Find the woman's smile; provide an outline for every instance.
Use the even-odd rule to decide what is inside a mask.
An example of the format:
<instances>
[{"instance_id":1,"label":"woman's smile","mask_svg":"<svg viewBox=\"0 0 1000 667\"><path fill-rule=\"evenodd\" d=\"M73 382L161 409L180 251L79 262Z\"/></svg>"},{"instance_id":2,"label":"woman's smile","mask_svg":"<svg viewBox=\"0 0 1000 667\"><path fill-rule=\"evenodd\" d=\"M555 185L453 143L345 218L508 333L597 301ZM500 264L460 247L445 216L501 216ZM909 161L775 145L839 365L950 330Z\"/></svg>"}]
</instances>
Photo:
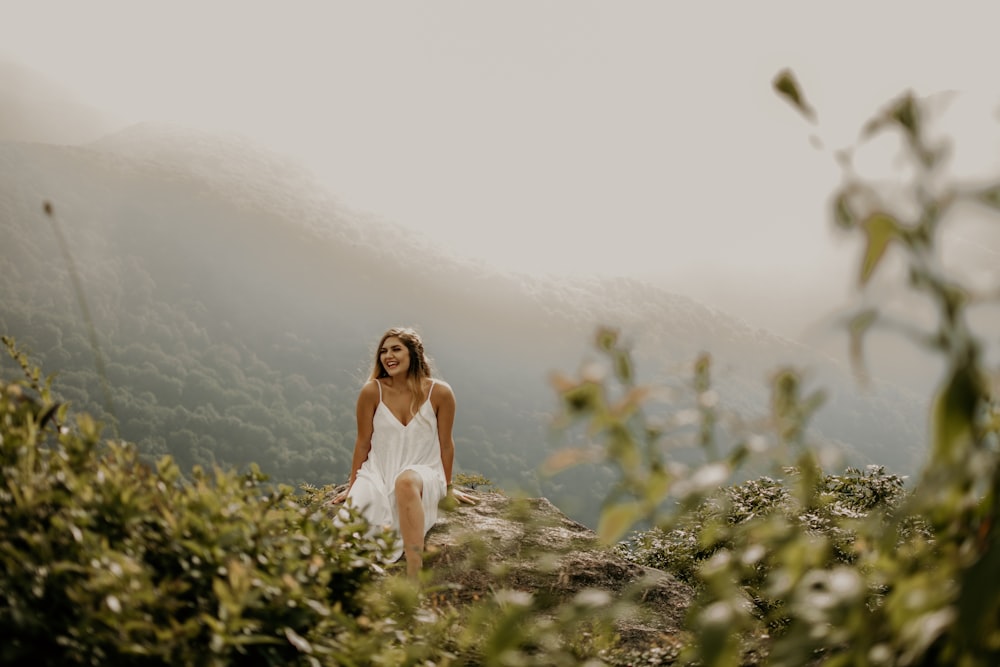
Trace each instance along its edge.
<instances>
[{"instance_id":1,"label":"woman's smile","mask_svg":"<svg viewBox=\"0 0 1000 667\"><path fill-rule=\"evenodd\" d=\"M388 375L393 376L401 373L405 374L409 368L410 362L410 355L409 350L403 342L398 338L393 336L386 339L380 351L380 360L384 369Z\"/></svg>"}]
</instances>

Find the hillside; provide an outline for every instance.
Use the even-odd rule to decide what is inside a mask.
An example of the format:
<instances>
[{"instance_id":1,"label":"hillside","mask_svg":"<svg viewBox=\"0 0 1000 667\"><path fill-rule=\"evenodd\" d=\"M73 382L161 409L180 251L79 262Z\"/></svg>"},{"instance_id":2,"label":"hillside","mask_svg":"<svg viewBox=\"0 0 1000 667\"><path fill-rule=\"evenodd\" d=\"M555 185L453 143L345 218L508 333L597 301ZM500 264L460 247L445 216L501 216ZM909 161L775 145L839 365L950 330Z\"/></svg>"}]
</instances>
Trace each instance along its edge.
<instances>
[{"instance_id":1,"label":"hillside","mask_svg":"<svg viewBox=\"0 0 1000 667\"><path fill-rule=\"evenodd\" d=\"M61 87L50 82L36 71L16 63L0 60L0 141L42 142L56 144L78 144L95 140L121 126L121 122L109 117L108 113L94 108L82 101L69 96Z\"/></svg>"},{"instance_id":2,"label":"hillside","mask_svg":"<svg viewBox=\"0 0 1000 667\"><path fill-rule=\"evenodd\" d=\"M455 386L459 401L457 468L483 473L502 487L547 496L574 518L592 526L612 472L599 466L544 479L536 470L560 440L549 432L557 400L546 379L552 370L573 371L589 356L591 335L598 324L615 324L634 340L640 380L683 386L687 365L700 350L713 353L721 405L747 418L767 413L767 374L780 363L801 364L811 385L829 388L830 400L816 422L815 438L840 445L858 462L876 461L905 473L923 450L923 406L891 387L863 396L848 373L808 350L683 297L630 279L571 281L504 274L441 254L401 228L349 209L295 165L239 138L207 135L176 127L139 125L82 147L0 142L0 293L4 294L0 330L24 344L49 372L59 371L55 390L78 407L101 415L150 456L172 453L184 470L199 462L241 466L255 460L278 481L324 484L345 478L352 451L355 394L371 363L371 347L382 330L398 323L418 326L441 375ZM42 212L42 201L51 202L81 279L107 367L114 415L105 413L91 349L51 222ZM683 409L686 398L663 410Z\"/></svg>"}]
</instances>

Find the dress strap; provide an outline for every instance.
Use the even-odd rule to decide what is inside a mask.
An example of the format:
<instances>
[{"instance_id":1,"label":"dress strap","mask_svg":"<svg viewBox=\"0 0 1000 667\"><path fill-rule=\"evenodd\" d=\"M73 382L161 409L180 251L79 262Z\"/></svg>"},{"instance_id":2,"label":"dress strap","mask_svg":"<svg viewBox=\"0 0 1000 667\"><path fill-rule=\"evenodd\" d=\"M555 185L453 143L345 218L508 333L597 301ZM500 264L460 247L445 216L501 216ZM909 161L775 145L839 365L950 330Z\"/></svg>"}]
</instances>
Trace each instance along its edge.
<instances>
[{"instance_id":1,"label":"dress strap","mask_svg":"<svg viewBox=\"0 0 1000 667\"><path fill-rule=\"evenodd\" d=\"M380 380L376 377L376 383L378 387L379 395L379 400L381 403L382 399L382 388Z\"/></svg>"},{"instance_id":2,"label":"dress strap","mask_svg":"<svg viewBox=\"0 0 1000 667\"><path fill-rule=\"evenodd\" d=\"M436 380L432 379L431 380L431 385L428 392L427 400L429 401L434 388L436 384Z\"/></svg>"}]
</instances>

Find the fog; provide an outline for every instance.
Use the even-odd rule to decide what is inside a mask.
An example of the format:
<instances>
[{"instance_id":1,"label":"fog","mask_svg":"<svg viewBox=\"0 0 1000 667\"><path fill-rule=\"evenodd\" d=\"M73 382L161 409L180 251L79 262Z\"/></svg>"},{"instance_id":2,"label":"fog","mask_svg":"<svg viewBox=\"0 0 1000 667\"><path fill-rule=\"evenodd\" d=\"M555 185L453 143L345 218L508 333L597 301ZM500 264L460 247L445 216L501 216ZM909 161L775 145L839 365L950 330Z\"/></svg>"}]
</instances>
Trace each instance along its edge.
<instances>
[{"instance_id":1,"label":"fog","mask_svg":"<svg viewBox=\"0 0 1000 667\"><path fill-rule=\"evenodd\" d=\"M925 7L899 2L805 6L797 2L679 4L568 2L297 3L290 6L256 2L142 4L106 2L0 2L0 59L18 65L17 77L5 68L0 92L30 97L56 117L0 117L23 133L3 138L75 143L142 121L165 121L209 131L241 135L304 166L345 206L400 226L437 248L498 271L560 276L623 275L643 280L726 311L752 324L841 355L847 344L829 327L837 312L852 298L858 245L832 233L825 202L841 178L832 152L855 143L860 126L888 100L908 88L949 99L960 115L942 126L959 138L958 169L987 176L997 172L992 65L998 49L988 5ZM794 69L820 119L810 126L770 90L770 79L785 66ZM875 148L871 172L881 178L895 167L891 153ZM1000 245L989 233L971 237L968 247L995 251ZM413 237L388 233L382 242L391 247ZM884 367L912 368L909 361L888 359Z\"/></svg>"},{"instance_id":2,"label":"fog","mask_svg":"<svg viewBox=\"0 0 1000 667\"><path fill-rule=\"evenodd\" d=\"M601 465L548 480L535 474L559 438L549 430L559 401L546 379L552 370L572 374L595 355L589 340L597 323L620 325L635 346L638 379L677 388L676 399L655 407L666 419L695 405L687 386L692 358L708 349L713 355L713 387L736 425L753 424L768 411L768 380L779 363L803 366L806 387L826 389L829 399L810 427L814 441L840 449L849 463L880 463L909 475L924 450L927 401L941 370L926 352L891 335L874 335L867 351L874 376L900 385L860 391L846 364L847 339L837 324L857 298L870 299L898 318L933 322L933 313L906 295L899 256L891 252L863 298L856 293L860 241L833 232L825 207L841 176L834 151L856 143L859 127L887 101L910 86L929 97L935 130L955 140L954 170L962 177L997 176L996 95L978 57L993 44L982 16L911 11L903 19L890 4L854 17L845 5L806 13L791 4L700 6L594 3L363 5L174 4L161 7L100 3L6 6L0 32L0 151L0 329L24 342L47 370L58 371L64 399L101 416L93 357L40 201L51 198L66 233L98 330L121 432L150 456L170 454L185 466L258 462L284 482L325 483L347 475L354 427L353 403L377 334L389 325L415 324L424 334L438 371L462 397L456 433L464 464L501 484L552 498L575 517L592 524L613 475ZM996 225L971 208L942 241L942 256L959 279L987 290L998 284ZM874 142L854 152L856 170L893 191L905 176L896 145ZM820 118L811 125L771 90L771 78L785 66L795 70ZM996 331L996 308L975 313L982 332Z\"/></svg>"}]
</instances>

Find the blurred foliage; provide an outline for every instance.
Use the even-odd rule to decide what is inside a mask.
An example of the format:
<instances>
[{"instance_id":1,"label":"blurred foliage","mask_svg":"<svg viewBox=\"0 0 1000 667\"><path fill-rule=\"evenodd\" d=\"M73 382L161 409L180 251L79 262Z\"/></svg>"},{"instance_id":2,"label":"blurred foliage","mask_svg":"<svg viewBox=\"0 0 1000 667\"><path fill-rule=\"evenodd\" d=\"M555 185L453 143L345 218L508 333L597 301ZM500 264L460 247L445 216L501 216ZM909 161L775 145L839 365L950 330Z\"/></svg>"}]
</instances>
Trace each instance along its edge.
<instances>
[{"instance_id":1,"label":"blurred foliage","mask_svg":"<svg viewBox=\"0 0 1000 667\"><path fill-rule=\"evenodd\" d=\"M49 377L43 383L23 381L0 385L0 451L3 476L0 492L0 589L3 593L0 608L0 662L7 664L304 664L343 664L352 660L353 643L344 638L356 633L363 604L360 592L383 555L385 536L366 540L355 537L366 526L355 516L337 528L320 508L300 505L285 486L269 486L256 468L245 474L196 468L187 482L169 456L160 460L154 468L141 463L133 446L114 441L100 442L98 425L85 414L66 426L66 407L53 403ZM23 360L10 339L5 340L14 357Z\"/></svg>"},{"instance_id":2,"label":"blurred foliage","mask_svg":"<svg viewBox=\"0 0 1000 667\"><path fill-rule=\"evenodd\" d=\"M856 562L857 531L853 526L868 520L884 520L887 514L898 510L906 497L903 478L886 472L882 466L870 466L865 471L850 467L842 475L824 474L817 492L821 503L805 512L795 501L792 488L797 470L787 469L787 478L779 480L763 477L721 488L705 497L700 505L677 519L668 530L659 527L634 533L631 538L617 545L618 550L631 561L670 572L687 583L699 585L698 569L719 551L731 551L734 546L732 532L749 523L767 520L830 542L833 561L848 564ZM918 517L911 517L903 541L914 531L921 531L925 538L930 533ZM757 574L763 575L770 564L762 558L753 564ZM781 600L775 600L768 606L777 606ZM763 591L757 590L756 603Z\"/></svg>"},{"instance_id":3,"label":"blurred foliage","mask_svg":"<svg viewBox=\"0 0 1000 667\"><path fill-rule=\"evenodd\" d=\"M603 512L599 533L611 544L642 523L653 525L618 548L639 562L663 568L696 585L699 594L687 617L694 638L680 659L702 665L880 665L1000 665L1000 480L997 397L983 353L984 341L969 323L969 307L997 301L997 292L979 294L958 282L943 266L935 249L943 227L961 204L977 203L995 211L999 186L950 182L945 171L948 144L930 138L921 101L909 92L887 106L863 131L864 140L889 133L898 136L907 167L904 194L886 192L884 183L866 181L852 170L850 150L839 154L845 181L831 200L834 223L863 239L858 279L862 305L846 319L852 355L860 377L865 377L863 350L865 336L879 325L902 331L943 359L945 372L932 403L930 455L911 490L881 467L830 474L823 467L835 459L810 443L808 425L824 400L822 392L806 392L800 372L781 368L773 377L770 415L754 424L743 424L726 452L717 448L721 406L710 384L710 357L699 357L692 370L693 403L683 417L658 418L657 389L635 384L627 347L614 329L599 331L595 345L606 353L605 371L585 370L579 378L557 378L568 418L584 427L578 437L594 443L620 469L620 479ZM889 320L868 291L891 253L903 262L902 283L933 306L938 322L931 331ZM775 78L774 88L813 122L815 114L789 71ZM686 447L701 451L701 463L682 466L672 454ZM737 482L744 470L764 462L774 474Z\"/></svg>"}]
</instances>

